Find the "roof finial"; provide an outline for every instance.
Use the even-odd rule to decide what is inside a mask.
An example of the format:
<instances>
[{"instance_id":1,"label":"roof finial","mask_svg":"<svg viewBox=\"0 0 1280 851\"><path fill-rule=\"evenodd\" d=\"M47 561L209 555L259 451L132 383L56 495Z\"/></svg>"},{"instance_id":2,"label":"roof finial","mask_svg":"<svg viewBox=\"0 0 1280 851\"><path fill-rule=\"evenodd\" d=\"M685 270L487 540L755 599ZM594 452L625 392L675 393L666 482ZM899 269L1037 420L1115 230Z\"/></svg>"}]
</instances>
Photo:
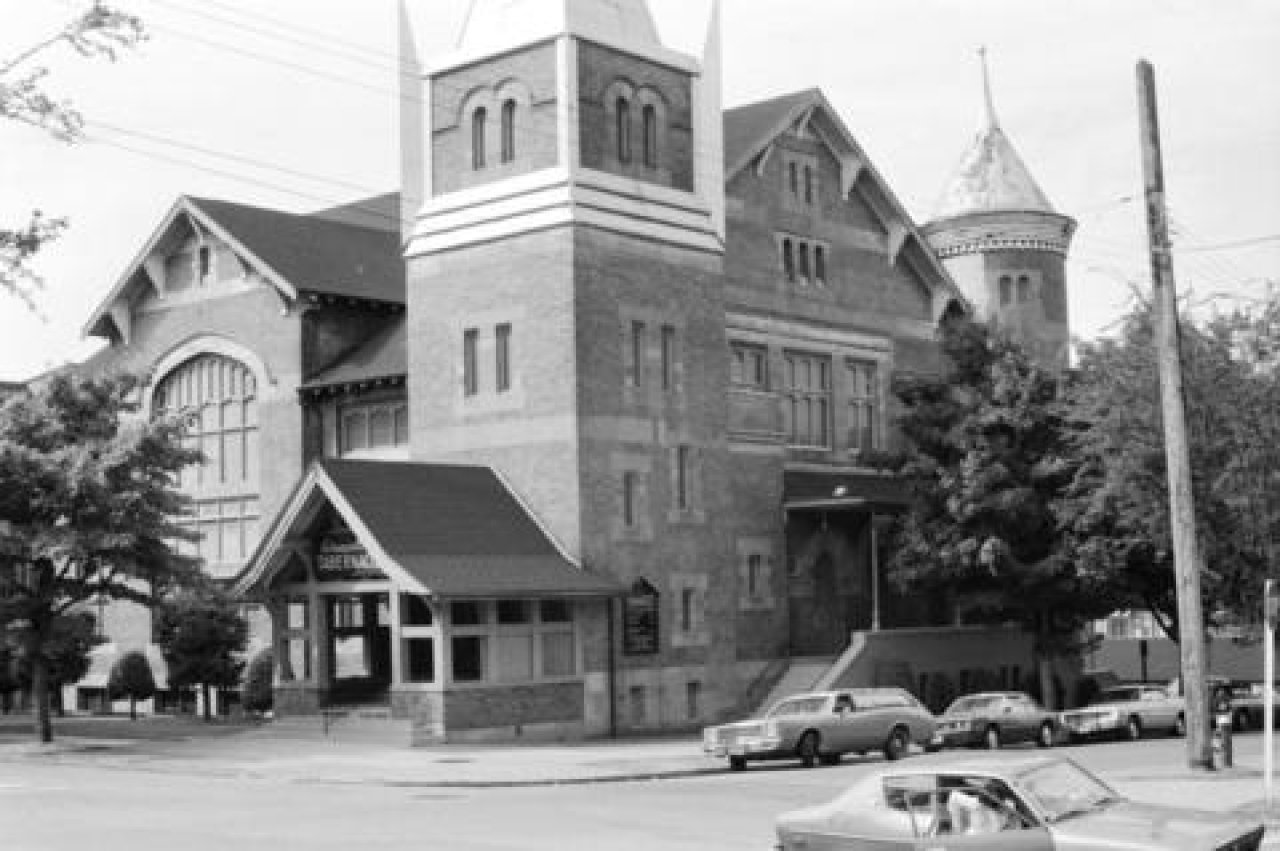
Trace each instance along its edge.
<instances>
[{"instance_id":1,"label":"roof finial","mask_svg":"<svg viewBox=\"0 0 1280 851\"><path fill-rule=\"evenodd\" d=\"M977 49L980 60L983 82L985 111L984 118L985 127L992 128L998 127L991 88L989 71L987 59L987 49L984 44Z\"/></svg>"}]
</instances>

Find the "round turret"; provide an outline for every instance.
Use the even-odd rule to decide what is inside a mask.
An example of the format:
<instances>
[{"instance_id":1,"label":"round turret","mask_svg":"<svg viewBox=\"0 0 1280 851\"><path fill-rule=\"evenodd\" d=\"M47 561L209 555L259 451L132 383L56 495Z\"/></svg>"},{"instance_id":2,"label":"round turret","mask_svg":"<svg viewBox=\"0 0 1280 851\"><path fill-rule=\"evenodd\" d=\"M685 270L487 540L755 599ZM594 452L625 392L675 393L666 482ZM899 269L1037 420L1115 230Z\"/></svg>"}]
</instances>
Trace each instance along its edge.
<instances>
[{"instance_id":1,"label":"round turret","mask_svg":"<svg viewBox=\"0 0 1280 851\"><path fill-rule=\"evenodd\" d=\"M1069 358L1069 333L1065 263L1076 222L1056 211L1033 177L996 119L985 58L985 51L981 51L984 88L984 113L982 123L922 232L980 318L1023 342L1040 363L1058 370L1067 367Z\"/></svg>"}]
</instances>

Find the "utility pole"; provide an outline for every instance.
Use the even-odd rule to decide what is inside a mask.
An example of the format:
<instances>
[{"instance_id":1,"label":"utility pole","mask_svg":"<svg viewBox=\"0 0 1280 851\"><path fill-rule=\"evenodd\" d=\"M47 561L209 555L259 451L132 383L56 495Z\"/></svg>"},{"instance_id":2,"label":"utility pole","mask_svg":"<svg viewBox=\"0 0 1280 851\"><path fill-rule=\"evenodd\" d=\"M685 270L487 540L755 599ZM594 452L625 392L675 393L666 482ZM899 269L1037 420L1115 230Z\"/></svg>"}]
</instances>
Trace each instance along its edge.
<instances>
[{"instance_id":1,"label":"utility pole","mask_svg":"<svg viewBox=\"0 0 1280 851\"><path fill-rule=\"evenodd\" d=\"M1155 315L1157 356L1160 380L1175 569L1175 581L1179 627L1182 685L1186 704L1187 756L1191 770L1213 771L1213 762L1205 662L1204 627L1199 579L1203 564L1197 538L1180 357L1180 347L1175 286L1167 222L1164 181L1153 66L1144 59L1137 66L1141 143Z\"/></svg>"}]
</instances>

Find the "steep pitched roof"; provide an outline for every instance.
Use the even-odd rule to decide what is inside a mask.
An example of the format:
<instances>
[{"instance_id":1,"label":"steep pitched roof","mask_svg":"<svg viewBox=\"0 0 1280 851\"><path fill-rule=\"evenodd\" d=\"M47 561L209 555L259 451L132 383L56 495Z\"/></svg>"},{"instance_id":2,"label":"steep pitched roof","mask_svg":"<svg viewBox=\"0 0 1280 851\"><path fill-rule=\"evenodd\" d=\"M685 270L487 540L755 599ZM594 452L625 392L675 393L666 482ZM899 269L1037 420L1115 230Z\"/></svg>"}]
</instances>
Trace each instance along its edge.
<instances>
[{"instance_id":1,"label":"steep pitched roof","mask_svg":"<svg viewBox=\"0 0 1280 851\"><path fill-rule=\"evenodd\" d=\"M218 200L191 198L193 203L234 236L243 245L301 292L397 303L404 303L405 269L401 256L399 232L363 227L312 215L300 215Z\"/></svg>"},{"instance_id":2,"label":"steep pitched roof","mask_svg":"<svg viewBox=\"0 0 1280 851\"><path fill-rule=\"evenodd\" d=\"M151 285L144 264L184 222L190 222L224 240L287 298L292 299L302 293L404 304L405 274L398 227L366 227L352 222L357 208L376 218L387 205L387 195L311 215L287 213L238 203L182 196L177 200L117 282L88 319L82 332L87 336L109 336L119 320L118 313L133 295ZM126 338L121 328L115 330Z\"/></svg>"},{"instance_id":3,"label":"steep pitched roof","mask_svg":"<svg viewBox=\"0 0 1280 851\"><path fill-rule=\"evenodd\" d=\"M341 385L356 384L375 380L407 376L407 358L405 320L404 314L392 319L387 327L372 337L334 366L317 375L303 385L304 391Z\"/></svg>"},{"instance_id":4,"label":"steep pitched roof","mask_svg":"<svg viewBox=\"0 0 1280 851\"><path fill-rule=\"evenodd\" d=\"M245 593L270 577L270 568L283 537L303 531L291 528L304 516L307 504L320 496L328 500L348 524L362 545L375 557L375 563L406 585L416 585L425 593L444 597L613 595L621 590L613 579L578 568L563 552L490 467L425 463L325 460L313 465L234 584L238 592Z\"/></svg>"},{"instance_id":5,"label":"steep pitched roof","mask_svg":"<svg viewBox=\"0 0 1280 851\"><path fill-rule=\"evenodd\" d=\"M976 212L1056 212L1000 125L995 111L984 48L981 52L984 94L983 121L934 208L930 221L937 221Z\"/></svg>"},{"instance_id":6,"label":"steep pitched roof","mask_svg":"<svg viewBox=\"0 0 1280 851\"><path fill-rule=\"evenodd\" d=\"M724 116L724 138L726 177L732 176L749 161L771 144L778 134L793 122L796 116L816 103L820 93L818 89L808 89L725 110Z\"/></svg>"}]
</instances>

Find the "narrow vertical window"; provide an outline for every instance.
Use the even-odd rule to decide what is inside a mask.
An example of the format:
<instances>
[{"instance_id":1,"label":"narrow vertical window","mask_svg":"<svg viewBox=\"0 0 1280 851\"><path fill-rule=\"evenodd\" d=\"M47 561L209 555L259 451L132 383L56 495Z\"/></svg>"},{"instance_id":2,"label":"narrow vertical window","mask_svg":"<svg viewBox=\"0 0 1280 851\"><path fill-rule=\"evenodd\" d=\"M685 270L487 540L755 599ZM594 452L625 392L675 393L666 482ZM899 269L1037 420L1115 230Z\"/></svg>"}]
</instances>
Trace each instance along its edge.
<instances>
[{"instance_id":1,"label":"narrow vertical window","mask_svg":"<svg viewBox=\"0 0 1280 851\"><path fill-rule=\"evenodd\" d=\"M617 159L622 163L629 163L631 159L631 118L629 101L625 98L618 98L615 105L616 113L616 125Z\"/></svg>"},{"instance_id":2,"label":"narrow vertical window","mask_svg":"<svg viewBox=\"0 0 1280 851\"><path fill-rule=\"evenodd\" d=\"M509 99L503 103L501 118L501 162L506 163L512 162L515 158L516 152L515 127L515 121L517 105L515 100Z\"/></svg>"},{"instance_id":3,"label":"narrow vertical window","mask_svg":"<svg viewBox=\"0 0 1280 851\"><path fill-rule=\"evenodd\" d=\"M478 170L484 168L486 164L486 135L487 109L479 106L473 113L472 120L472 153L473 169Z\"/></svg>"},{"instance_id":4,"label":"narrow vertical window","mask_svg":"<svg viewBox=\"0 0 1280 851\"><path fill-rule=\"evenodd\" d=\"M676 387L676 364L677 360L676 343L676 330L674 326L668 325L663 325L661 330L662 386L664 391L673 391Z\"/></svg>"},{"instance_id":5,"label":"narrow vertical window","mask_svg":"<svg viewBox=\"0 0 1280 851\"><path fill-rule=\"evenodd\" d=\"M622 480L623 522L628 527L635 527L637 520L638 480L638 474L634 472L624 472Z\"/></svg>"},{"instance_id":6,"label":"narrow vertical window","mask_svg":"<svg viewBox=\"0 0 1280 851\"><path fill-rule=\"evenodd\" d=\"M212 252L210 247L206 245L201 245L197 252L197 261L198 265L197 276L198 283L204 283L208 282L211 276L212 268Z\"/></svg>"},{"instance_id":7,"label":"narrow vertical window","mask_svg":"<svg viewBox=\"0 0 1280 851\"><path fill-rule=\"evenodd\" d=\"M748 556L747 565L747 596L752 599L757 598L760 594L760 574L762 566L762 556L758 554L752 554Z\"/></svg>"},{"instance_id":8,"label":"narrow vertical window","mask_svg":"<svg viewBox=\"0 0 1280 851\"><path fill-rule=\"evenodd\" d=\"M701 715L701 703L700 698L702 687L701 682L695 681L690 681L686 683L686 701L687 717L691 720L697 720Z\"/></svg>"},{"instance_id":9,"label":"narrow vertical window","mask_svg":"<svg viewBox=\"0 0 1280 851\"><path fill-rule=\"evenodd\" d=\"M680 600L680 631L687 633L693 631L694 619L695 589L686 587L681 589Z\"/></svg>"},{"instance_id":10,"label":"narrow vertical window","mask_svg":"<svg viewBox=\"0 0 1280 851\"><path fill-rule=\"evenodd\" d=\"M798 197L799 193L799 172L797 163L793 162L788 164L788 180L790 193L794 197Z\"/></svg>"},{"instance_id":11,"label":"narrow vertical window","mask_svg":"<svg viewBox=\"0 0 1280 851\"><path fill-rule=\"evenodd\" d=\"M676 507L683 511L689 509L691 502L690 496L691 448L687 445L682 445L677 447L675 455L675 495Z\"/></svg>"},{"instance_id":12,"label":"narrow vertical window","mask_svg":"<svg viewBox=\"0 0 1280 851\"><path fill-rule=\"evenodd\" d=\"M850 361L848 365L851 380L850 399L850 431L848 437L849 448L859 450L877 449L880 441L879 431L880 409L880 385L878 364L871 361Z\"/></svg>"},{"instance_id":13,"label":"narrow vertical window","mask_svg":"<svg viewBox=\"0 0 1280 851\"><path fill-rule=\"evenodd\" d=\"M644 380L645 340L645 323L639 319L631 322L630 345L630 351L632 363L631 379L633 387L641 387Z\"/></svg>"},{"instance_id":14,"label":"narrow vertical window","mask_svg":"<svg viewBox=\"0 0 1280 851\"><path fill-rule=\"evenodd\" d=\"M804 199L806 204L812 204L814 199L814 181L813 170L811 166L806 165L804 168Z\"/></svg>"},{"instance_id":15,"label":"narrow vertical window","mask_svg":"<svg viewBox=\"0 0 1280 851\"><path fill-rule=\"evenodd\" d=\"M503 393L509 391L511 384L511 334L512 326L508 323L504 323L497 326L495 330L495 384L497 393Z\"/></svg>"},{"instance_id":16,"label":"narrow vertical window","mask_svg":"<svg viewBox=\"0 0 1280 851\"><path fill-rule=\"evenodd\" d=\"M785 279L789 282L794 282L796 278L795 267L794 250L792 240L788 238L783 240L782 245L782 256Z\"/></svg>"},{"instance_id":17,"label":"narrow vertical window","mask_svg":"<svg viewBox=\"0 0 1280 851\"><path fill-rule=\"evenodd\" d=\"M475 396L478 391L478 372L477 368L478 340L478 330L473 328L464 330L463 343L463 388L465 396Z\"/></svg>"},{"instance_id":18,"label":"narrow vertical window","mask_svg":"<svg viewBox=\"0 0 1280 851\"><path fill-rule=\"evenodd\" d=\"M802 241L798 243L799 275L800 279L806 281L810 280L810 261L809 244Z\"/></svg>"},{"instance_id":19,"label":"narrow vertical window","mask_svg":"<svg viewBox=\"0 0 1280 851\"><path fill-rule=\"evenodd\" d=\"M1008 276L1002 276L999 280L999 293L1000 303L1002 306L1010 304L1012 300L1012 279Z\"/></svg>"},{"instance_id":20,"label":"narrow vertical window","mask_svg":"<svg viewBox=\"0 0 1280 851\"><path fill-rule=\"evenodd\" d=\"M647 105L643 108L642 115L643 134L642 145L643 164L646 168L655 169L658 164L658 155L657 151L658 143L657 110L653 105Z\"/></svg>"},{"instance_id":21,"label":"narrow vertical window","mask_svg":"<svg viewBox=\"0 0 1280 851\"><path fill-rule=\"evenodd\" d=\"M826 283L826 254L824 246L820 245L814 245L814 277L816 282L821 283Z\"/></svg>"},{"instance_id":22,"label":"narrow vertical window","mask_svg":"<svg viewBox=\"0 0 1280 851\"><path fill-rule=\"evenodd\" d=\"M1031 294L1030 281L1027 275L1022 275L1017 278L1016 286L1017 294L1017 301L1021 303L1027 302L1031 300Z\"/></svg>"}]
</instances>

